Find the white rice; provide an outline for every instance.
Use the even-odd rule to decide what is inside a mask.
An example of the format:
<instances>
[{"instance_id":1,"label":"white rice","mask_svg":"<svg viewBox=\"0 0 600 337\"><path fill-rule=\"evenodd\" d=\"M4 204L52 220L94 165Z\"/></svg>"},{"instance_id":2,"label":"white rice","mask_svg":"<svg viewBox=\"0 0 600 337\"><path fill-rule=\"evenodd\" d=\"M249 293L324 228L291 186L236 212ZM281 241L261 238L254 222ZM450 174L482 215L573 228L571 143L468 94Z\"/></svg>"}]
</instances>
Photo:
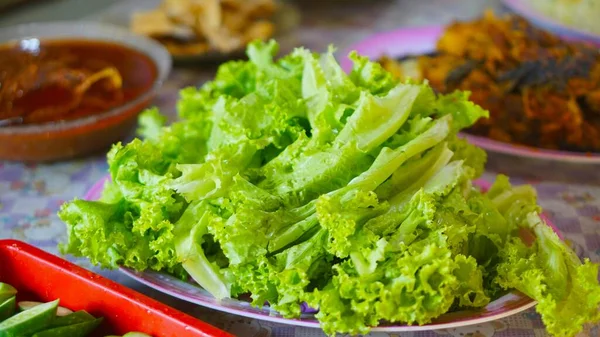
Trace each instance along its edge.
<instances>
[{"instance_id":1,"label":"white rice","mask_svg":"<svg viewBox=\"0 0 600 337\"><path fill-rule=\"evenodd\" d=\"M537 10L567 26L595 34L600 34L600 0L530 0L533 8Z\"/></svg>"}]
</instances>

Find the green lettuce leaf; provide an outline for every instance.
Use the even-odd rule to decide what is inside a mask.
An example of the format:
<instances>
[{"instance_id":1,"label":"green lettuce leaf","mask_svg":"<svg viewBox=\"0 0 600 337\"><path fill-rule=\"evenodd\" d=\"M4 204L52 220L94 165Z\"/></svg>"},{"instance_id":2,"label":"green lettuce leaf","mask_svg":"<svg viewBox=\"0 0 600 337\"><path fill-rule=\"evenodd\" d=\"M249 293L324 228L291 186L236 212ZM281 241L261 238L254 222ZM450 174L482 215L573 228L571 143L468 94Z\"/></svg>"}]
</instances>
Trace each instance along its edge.
<instances>
[{"instance_id":1,"label":"green lettuce leaf","mask_svg":"<svg viewBox=\"0 0 600 337\"><path fill-rule=\"evenodd\" d=\"M505 289L515 288L536 300L538 304L536 308L550 333L555 336L572 336L579 332L584 324L600 322L600 288L598 284L598 266L593 264L587 259L582 262L575 254L542 219L539 214L539 209L535 203L535 194L522 186L510 188L507 178L503 177L488 191L494 196L493 201L497 203L508 217L519 226L520 230L533 234L534 240L530 244L519 237L513 237L500 251L501 261L497 267L498 273L496 281Z\"/></svg>"}]
</instances>

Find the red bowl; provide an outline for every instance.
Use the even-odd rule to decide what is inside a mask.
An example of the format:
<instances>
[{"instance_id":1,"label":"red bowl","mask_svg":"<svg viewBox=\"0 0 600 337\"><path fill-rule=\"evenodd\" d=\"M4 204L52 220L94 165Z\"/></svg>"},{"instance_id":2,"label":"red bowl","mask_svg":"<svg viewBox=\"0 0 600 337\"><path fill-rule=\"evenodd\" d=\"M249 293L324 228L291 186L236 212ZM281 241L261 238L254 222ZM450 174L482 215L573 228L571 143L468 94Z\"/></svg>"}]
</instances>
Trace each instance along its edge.
<instances>
[{"instance_id":1,"label":"red bowl","mask_svg":"<svg viewBox=\"0 0 600 337\"><path fill-rule=\"evenodd\" d=\"M13 285L19 292L19 300L27 300L48 301L60 299L60 305L73 310L85 310L97 317L104 317L103 325L98 329L98 333L123 334L132 331L140 331L156 337L191 337L200 336L229 337L233 336L210 325L112 281L77 266L65 260L20 241L12 240L0 240L0 281Z\"/></svg>"}]
</instances>

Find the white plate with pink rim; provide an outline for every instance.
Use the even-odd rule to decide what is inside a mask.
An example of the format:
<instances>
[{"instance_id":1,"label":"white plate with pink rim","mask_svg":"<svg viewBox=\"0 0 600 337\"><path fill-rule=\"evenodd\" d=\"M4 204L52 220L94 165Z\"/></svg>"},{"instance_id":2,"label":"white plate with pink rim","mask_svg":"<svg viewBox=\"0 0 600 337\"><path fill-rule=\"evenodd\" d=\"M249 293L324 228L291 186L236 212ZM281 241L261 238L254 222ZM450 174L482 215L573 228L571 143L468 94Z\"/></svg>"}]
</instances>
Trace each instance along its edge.
<instances>
[{"instance_id":1,"label":"white plate with pink rim","mask_svg":"<svg viewBox=\"0 0 600 337\"><path fill-rule=\"evenodd\" d=\"M436 25L404 28L375 34L347 48L341 58L341 67L348 72L352 67L352 62L345 56L351 51L355 51L359 54L368 57L372 60L376 60L385 55L392 58L397 58L427 54L435 51L436 43L443 33L445 26ZM588 153L567 151L549 150L521 145L511 144L490 139L485 137L463 133L459 134L471 143L480 147L487 151L528 158L583 164L600 164L600 153Z\"/></svg>"},{"instance_id":2,"label":"white plate with pink rim","mask_svg":"<svg viewBox=\"0 0 600 337\"><path fill-rule=\"evenodd\" d=\"M126 268L119 268L123 273L143 284L164 293L185 301L216 310L249 318L302 327L319 328L319 323L315 317L316 310L303 305L303 313L299 319L286 319L267 306L261 307L254 307L250 305L249 298L216 300L212 295L193 282L185 282L168 274L152 271L136 271ZM432 323L420 326L416 325L411 326L391 323L386 323L372 329L372 331L389 332L403 332L450 329L484 323L504 318L526 310L536 305L534 300L517 291L513 291L487 304L485 308L474 310L463 310L442 315ZM96 200L100 198L103 186L111 177L105 177L93 185L83 198L87 200ZM484 180L479 180L474 183L485 191L491 185ZM560 234L556 227L545 217L546 222L556 233Z\"/></svg>"}]
</instances>

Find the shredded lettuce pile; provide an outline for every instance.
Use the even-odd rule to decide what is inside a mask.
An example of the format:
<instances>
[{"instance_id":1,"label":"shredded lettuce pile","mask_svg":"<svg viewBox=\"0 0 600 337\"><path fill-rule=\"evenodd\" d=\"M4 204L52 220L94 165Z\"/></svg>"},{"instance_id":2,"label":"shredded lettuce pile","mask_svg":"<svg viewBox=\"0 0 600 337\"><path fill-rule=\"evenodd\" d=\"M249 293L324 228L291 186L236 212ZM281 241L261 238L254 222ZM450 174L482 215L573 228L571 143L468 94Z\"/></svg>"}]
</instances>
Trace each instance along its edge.
<instances>
[{"instance_id":1,"label":"shredded lettuce pile","mask_svg":"<svg viewBox=\"0 0 600 337\"><path fill-rule=\"evenodd\" d=\"M455 135L488 113L468 100L468 92L437 96L427 84L399 83L377 64L352 52L353 70L347 75L335 60L332 49L320 55L301 48L276 60L277 43L252 43L247 50L249 61L233 61L221 65L214 80L198 88L182 89L178 109L182 121L169 125L156 109L147 110L140 118L142 140L115 145L107 156L111 179L99 201L74 200L63 205L59 215L68 228L68 242L61 246L62 252L88 258L95 264L110 268L123 267L167 272L184 279L190 277L218 299L250 294L257 307L266 303L286 317L299 317L302 302L319 309L316 315L326 333L366 333L383 321L423 325L450 311L482 307L514 288L538 301L537 309L551 335L574 336L586 323L599 321L600 290L597 265L579 259L541 219L535 191L529 186L512 187L507 178L501 175L486 193L471 184L483 172L486 154Z\"/></svg>"}]
</instances>

